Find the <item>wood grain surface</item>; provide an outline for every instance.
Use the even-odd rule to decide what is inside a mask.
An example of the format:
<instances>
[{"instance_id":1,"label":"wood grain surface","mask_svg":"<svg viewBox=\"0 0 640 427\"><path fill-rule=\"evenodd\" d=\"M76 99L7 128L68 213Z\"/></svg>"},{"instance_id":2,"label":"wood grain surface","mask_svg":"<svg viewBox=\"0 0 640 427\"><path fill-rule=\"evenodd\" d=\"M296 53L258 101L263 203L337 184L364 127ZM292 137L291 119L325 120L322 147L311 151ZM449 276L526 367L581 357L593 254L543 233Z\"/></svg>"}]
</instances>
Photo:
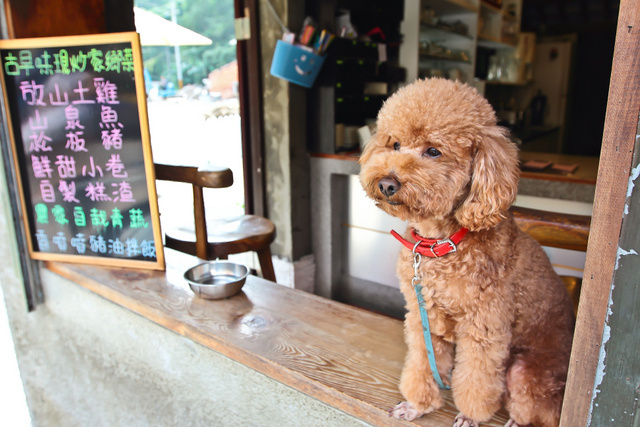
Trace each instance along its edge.
<instances>
[{"instance_id":1,"label":"wood grain surface","mask_svg":"<svg viewBox=\"0 0 640 427\"><path fill-rule=\"evenodd\" d=\"M516 206L512 206L510 209L519 228L532 237L542 245L565 249L581 251L586 252L588 241L591 217L589 216L568 214L544 211Z\"/></svg>"},{"instance_id":2,"label":"wood grain surface","mask_svg":"<svg viewBox=\"0 0 640 427\"><path fill-rule=\"evenodd\" d=\"M519 158L523 163L529 160L535 160L546 161L558 164L574 164L578 166L574 173L559 174L555 174L542 171L523 171L520 177L552 181L567 182L581 184L595 184L598 171L598 157L579 156L554 153L528 152L519 151ZM318 153L311 153L311 157L349 161L358 161L360 152L353 152L351 153L334 154Z\"/></svg>"},{"instance_id":3,"label":"wood grain surface","mask_svg":"<svg viewBox=\"0 0 640 427\"><path fill-rule=\"evenodd\" d=\"M522 163L533 160L550 162L556 164L565 165L569 164L579 166L573 173L559 174L555 174L549 173L548 169L536 172L532 171L522 171L521 177L526 178L586 184L595 184L597 178L599 157L594 157L570 155L555 153L547 153L519 151L519 157Z\"/></svg>"},{"instance_id":4,"label":"wood grain surface","mask_svg":"<svg viewBox=\"0 0 640 427\"><path fill-rule=\"evenodd\" d=\"M103 297L177 333L229 357L278 381L374 425L451 426L457 411L453 405L450 391L444 393L447 403L443 409L411 423L388 418L388 410L403 399L397 389L406 348L403 339L402 322L303 292L283 287L250 275L241 293L229 299L214 301L200 299L193 294L182 277L184 271L198 263L196 258L167 249L167 272L158 272L51 262L46 264L47 268ZM502 411L486 426L502 426L509 419Z\"/></svg>"},{"instance_id":5,"label":"wood grain surface","mask_svg":"<svg viewBox=\"0 0 640 427\"><path fill-rule=\"evenodd\" d=\"M640 3L636 0L621 0L620 5L607 107L590 234L573 346L561 421L561 426L571 427L589 425L591 405L609 298L615 266L634 148L640 102Z\"/></svg>"}]
</instances>

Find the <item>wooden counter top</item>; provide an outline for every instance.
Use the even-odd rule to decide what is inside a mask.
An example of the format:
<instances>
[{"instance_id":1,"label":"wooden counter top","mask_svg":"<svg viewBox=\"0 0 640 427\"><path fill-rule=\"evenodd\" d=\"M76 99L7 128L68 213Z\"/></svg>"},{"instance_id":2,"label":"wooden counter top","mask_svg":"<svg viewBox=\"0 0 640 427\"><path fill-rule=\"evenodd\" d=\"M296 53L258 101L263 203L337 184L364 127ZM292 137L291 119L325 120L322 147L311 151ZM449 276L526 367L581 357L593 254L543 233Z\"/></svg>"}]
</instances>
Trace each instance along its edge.
<instances>
[{"instance_id":1,"label":"wooden counter top","mask_svg":"<svg viewBox=\"0 0 640 427\"><path fill-rule=\"evenodd\" d=\"M575 172L566 174L550 173L546 170L538 172L528 171L522 171L521 177L526 178L579 183L586 184L595 184L597 179L599 161L598 157L567 155L555 153L527 152L521 151L519 155L521 162L524 163L530 160L536 160L550 162L556 164L570 165L574 164L578 166Z\"/></svg>"},{"instance_id":2,"label":"wooden counter top","mask_svg":"<svg viewBox=\"0 0 640 427\"><path fill-rule=\"evenodd\" d=\"M403 339L402 322L300 291L289 289L253 276L249 277L241 293L229 299L216 301L203 300L194 295L182 278L183 271L198 263L196 258L166 249L167 272L127 269L54 262L46 262L46 268L127 309L314 398L374 425L451 426L457 411L453 405L450 391L444 393L447 403L444 408L413 423L388 418L387 411L402 399L397 389L406 348ZM509 418L501 412L486 426L502 426Z\"/></svg>"},{"instance_id":3,"label":"wooden counter top","mask_svg":"<svg viewBox=\"0 0 640 427\"><path fill-rule=\"evenodd\" d=\"M575 172L566 174L556 173L551 173L547 171L523 171L521 175L524 178L577 183L582 184L595 184L597 177L599 158L597 157L567 155L554 153L530 152L520 151L519 156L522 163L531 160L545 161L558 164L576 164L578 167ZM331 154L313 153L312 157L351 161L359 161L359 153Z\"/></svg>"}]
</instances>

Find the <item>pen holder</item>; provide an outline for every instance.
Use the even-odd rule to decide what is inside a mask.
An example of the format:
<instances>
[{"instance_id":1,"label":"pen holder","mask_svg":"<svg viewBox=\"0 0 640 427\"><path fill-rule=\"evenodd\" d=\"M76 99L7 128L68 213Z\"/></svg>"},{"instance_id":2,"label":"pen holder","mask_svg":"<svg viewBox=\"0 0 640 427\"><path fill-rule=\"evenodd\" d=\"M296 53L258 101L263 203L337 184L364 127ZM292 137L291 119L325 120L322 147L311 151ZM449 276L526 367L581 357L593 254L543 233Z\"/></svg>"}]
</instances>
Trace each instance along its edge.
<instances>
[{"instance_id":1,"label":"pen holder","mask_svg":"<svg viewBox=\"0 0 640 427\"><path fill-rule=\"evenodd\" d=\"M278 40L276 46L270 71L271 75L284 79L291 82L308 88L312 87L325 59L324 57L308 51L298 46L294 45Z\"/></svg>"}]
</instances>

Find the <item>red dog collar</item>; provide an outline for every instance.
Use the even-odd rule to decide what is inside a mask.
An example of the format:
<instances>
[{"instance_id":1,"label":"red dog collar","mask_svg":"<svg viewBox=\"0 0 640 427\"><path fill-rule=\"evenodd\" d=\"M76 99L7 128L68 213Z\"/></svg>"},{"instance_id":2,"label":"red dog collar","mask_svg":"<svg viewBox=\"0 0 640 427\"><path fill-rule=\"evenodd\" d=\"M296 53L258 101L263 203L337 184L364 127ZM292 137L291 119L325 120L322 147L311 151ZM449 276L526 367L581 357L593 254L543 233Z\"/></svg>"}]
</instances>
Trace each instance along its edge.
<instances>
[{"instance_id":1,"label":"red dog collar","mask_svg":"<svg viewBox=\"0 0 640 427\"><path fill-rule=\"evenodd\" d=\"M391 229L391 234L404 245L404 246L413 251L415 247L415 252L428 257L440 257L449 253L457 252L457 246L469 230L465 228L461 228L449 238L445 239L426 239L422 237L415 230L412 230L411 234L416 243L410 242L402 237L395 231Z\"/></svg>"}]
</instances>

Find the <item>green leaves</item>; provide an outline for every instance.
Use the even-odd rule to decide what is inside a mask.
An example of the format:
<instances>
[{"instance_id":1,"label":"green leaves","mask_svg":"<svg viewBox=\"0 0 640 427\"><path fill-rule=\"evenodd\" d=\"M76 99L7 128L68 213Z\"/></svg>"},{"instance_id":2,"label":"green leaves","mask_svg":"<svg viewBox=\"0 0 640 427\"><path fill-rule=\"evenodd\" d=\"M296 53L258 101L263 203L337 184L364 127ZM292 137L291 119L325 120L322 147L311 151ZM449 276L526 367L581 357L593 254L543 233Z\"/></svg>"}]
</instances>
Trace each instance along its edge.
<instances>
[{"instance_id":1,"label":"green leaves","mask_svg":"<svg viewBox=\"0 0 640 427\"><path fill-rule=\"evenodd\" d=\"M235 38L234 31L234 5L233 0L136 0L136 6L157 14L171 21L171 2L175 3L177 24L201 34L211 39L213 43L207 46L180 46L181 65L183 76L184 84L202 84L202 80L206 78L210 72L236 59L236 47L228 43ZM151 74L152 80L157 81L163 76L177 85L177 77L174 47L148 46L143 48L143 58L145 66Z\"/></svg>"}]
</instances>

